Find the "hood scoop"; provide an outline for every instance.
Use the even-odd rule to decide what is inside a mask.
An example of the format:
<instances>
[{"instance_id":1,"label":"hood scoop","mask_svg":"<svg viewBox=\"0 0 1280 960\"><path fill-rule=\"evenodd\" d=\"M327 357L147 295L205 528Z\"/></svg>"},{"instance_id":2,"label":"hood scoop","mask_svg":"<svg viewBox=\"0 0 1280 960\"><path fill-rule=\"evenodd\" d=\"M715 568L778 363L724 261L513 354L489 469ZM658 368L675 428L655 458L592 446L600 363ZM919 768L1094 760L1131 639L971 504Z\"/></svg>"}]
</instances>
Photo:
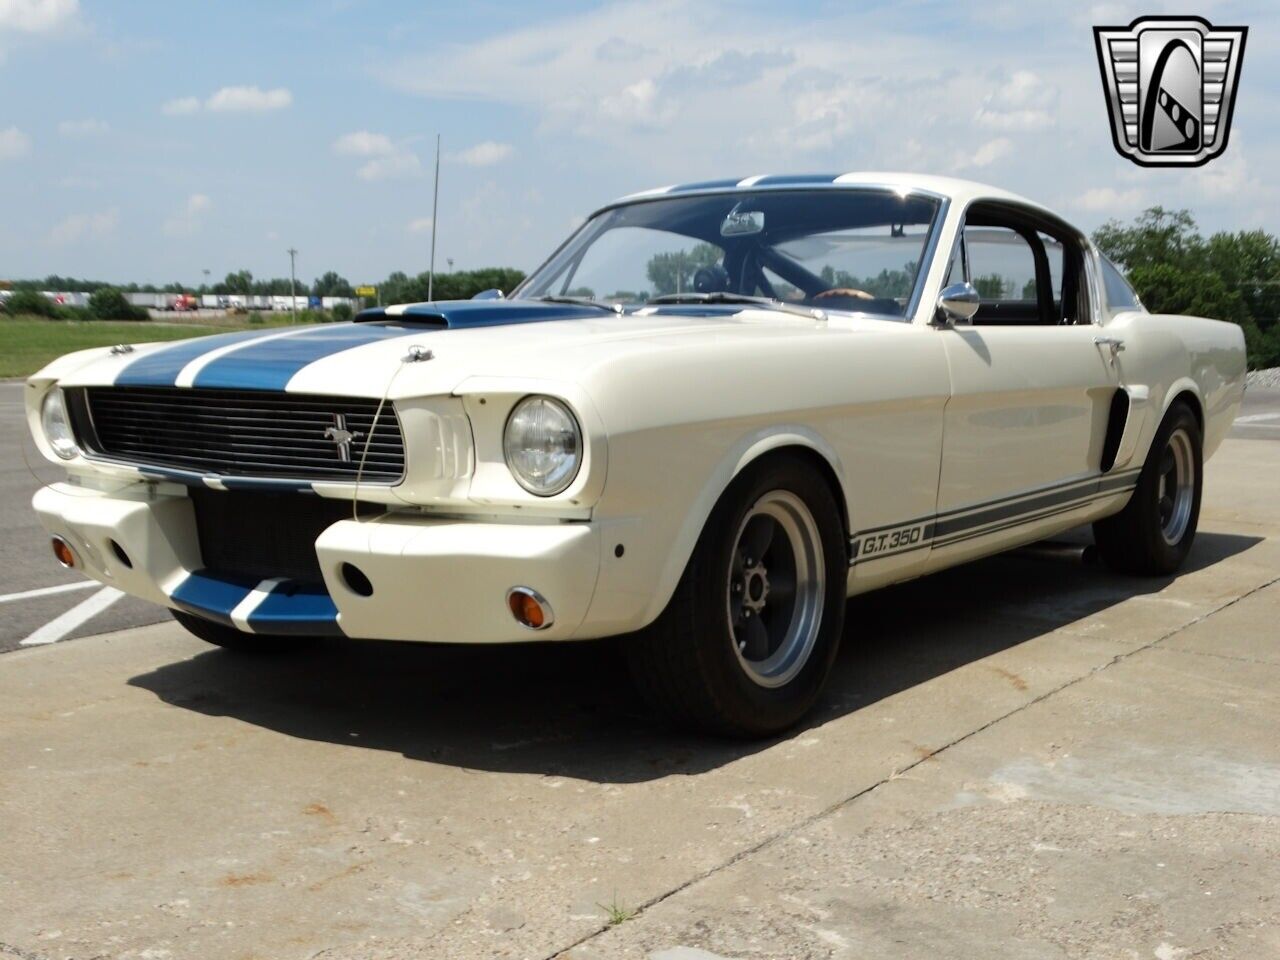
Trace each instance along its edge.
<instances>
[{"instance_id":1,"label":"hood scoop","mask_svg":"<svg viewBox=\"0 0 1280 960\"><path fill-rule=\"evenodd\" d=\"M376 308L363 311L354 319L358 323L376 322L442 329L457 329L600 317L602 312L595 307L561 303L550 303L527 300L461 300L457 301L441 301Z\"/></svg>"}]
</instances>

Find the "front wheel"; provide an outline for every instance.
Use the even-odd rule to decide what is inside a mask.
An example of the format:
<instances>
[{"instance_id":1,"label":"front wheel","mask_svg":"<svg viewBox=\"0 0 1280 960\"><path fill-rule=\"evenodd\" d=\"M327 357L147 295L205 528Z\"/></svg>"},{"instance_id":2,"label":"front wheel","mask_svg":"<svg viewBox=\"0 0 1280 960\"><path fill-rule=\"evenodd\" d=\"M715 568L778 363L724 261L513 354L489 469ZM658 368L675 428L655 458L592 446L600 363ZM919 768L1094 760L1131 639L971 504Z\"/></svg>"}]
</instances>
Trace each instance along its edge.
<instances>
[{"instance_id":1,"label":"front wheel","mask_svg":"<svg viewBox=\"0 0 1280 960\"><path fill-rule=\"evenodd\" d=\"M1169 575L1180 567L1190 550L1197 529L1203 483L1202 438L1198 420L1186 405L1180 402L1171 407L1155 436L1150 452L1130 501L1121 512L1094 524L1095 539L1102 559L1116 571L1139 575Z\"/></svg>"},{"instance_id":2,"label":"front wheel","mask_svg":"<svg viewBox=\"0 0 1280 960\"><path fill-rule=\"evenodd\" d=\"M764 736L779 732L798 721L816 701L834 661L843 627L847 565L845 540L839 507L825 479L799 457L778 455L748 469L734 481L712 513L669 605L652 625L627 643L628 662L640 691L658 712L684 726L737 736Z\"/></svg>"}]
</instances>

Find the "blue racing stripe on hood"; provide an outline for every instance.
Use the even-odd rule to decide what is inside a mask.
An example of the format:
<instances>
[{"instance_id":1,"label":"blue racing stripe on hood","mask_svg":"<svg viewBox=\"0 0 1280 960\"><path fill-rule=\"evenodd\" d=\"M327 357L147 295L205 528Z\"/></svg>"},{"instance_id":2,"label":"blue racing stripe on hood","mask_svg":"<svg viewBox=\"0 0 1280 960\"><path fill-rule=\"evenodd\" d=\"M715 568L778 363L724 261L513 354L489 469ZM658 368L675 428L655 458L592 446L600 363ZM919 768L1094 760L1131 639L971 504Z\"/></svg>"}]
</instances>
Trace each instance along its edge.
<instances>
[{"instance_id":1,"label":"blue racing stripe on hood","mask_svg":"<svg viewBox=\"0 0 1280 960\"><path fill-rule=\"evenodd\" d=\"M271 340L232 351L214 360L199 371L194 380L194 387L256 390L284 390L290 379L304 367L338 353L371 343L408 335L416 331L405 327L379 323L344 323L320 325L299 335Z\"/></svg>"},{"instance_id":2,"label":"blue racing stripe on hood","mask_svg":"<svg viewBox=\"0 0 1280 960\"><path fill-rule=\"evenodd\" d=\"M179 373L187 364L216 349L240 342L250 342L258 338L279 331L263 330L259 331L244 331L200 337L180 341L145 354L133 360L121 369L113 383L118 386L173 386Z\"/></svg>"},{"instance_id":3,"label":"blue racing stripe on hood","mask_svg":"<svg viewBox=\"0 0 1280 960\"><path fill-rule=\"evenodd\" d=\"M399 317L416 324L433 322L438 326L455 329L574 319L597 318L608 316L606 312L595 307L564 303L544 302L533 299L509 300L447 301L420 303L406 306L397 314L390 314L383 311L367 311L361 314L362 321L384 318L392 323Z\"/></svg>"}]
</instances>

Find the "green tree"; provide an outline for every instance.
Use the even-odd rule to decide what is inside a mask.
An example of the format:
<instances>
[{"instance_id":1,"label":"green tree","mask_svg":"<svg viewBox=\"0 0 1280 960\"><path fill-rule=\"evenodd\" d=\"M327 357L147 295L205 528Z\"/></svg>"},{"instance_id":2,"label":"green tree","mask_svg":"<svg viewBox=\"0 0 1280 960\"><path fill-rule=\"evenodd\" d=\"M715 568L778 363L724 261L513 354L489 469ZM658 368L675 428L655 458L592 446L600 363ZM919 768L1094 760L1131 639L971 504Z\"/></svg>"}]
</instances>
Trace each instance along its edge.
<instances>
[{"instance_id":1,"label":"green tree","mask_svg":"<svg viewBox=\"0 0 1280 960\"><path fill-rule=\"evenodd\" d=\"M1196 263L1203 255L1204 242L1199 233L1194 219L1188 210L1171 211L1158 206L1145 210L1128 227L1115 220L1108 220L1093 233L1094 240L1103 253L1129 270L1142 266L1166 264L1182 267Z\"/></svg>"},{"instance_id":2,"label":"green tree","mask_svg":"<svg viewBox=\"0 0 1280 960\"><path fill-rule=\"evenodd\" d=\"M1110 220L1096 231L1093 238L1103 252L1126 269L1130 282L1150 312L1203 316L1238 323L1245 334L1251 368L1280 366L1280 241L1263 231L1213 234L1206 242L1188 211L1153 207L1142 213L1129 226Z\"/></svg>"},{"instance_id":3,"label":"green tree","mask_svg":"<svg viewBox=\"0 0 1280 960\"><path fill-rule=\"evenodd\" d=\"M1005 281L997 274L992 274L973 277L972 283L982 299L1003 299L1006 291Z\"/></svg>"},{"instance_id":4,"label":"green tree","mask_svg":"<svg viewBox=\"0 0 1280 960\"><path fill-rule=\"evenodd\" d=\"M223 282L214 286L214 293L223 294L247 295L252 293L253 276L250 271L243 269L232 273L228 273Z\"/></svg>"},{"instance_id":5,"label":"green tree","mask_svg":"<svg viewBox=\"0 0 1280 960\"><path fill-rule=\"evenodd\" d=\"M103 287L93 292L90 297L88 308L89 312L94 318L102 320L146 320L150 318L148 311L130 304L123 293L117 288Z\"/></svg>"},{"instance_id":6,"label":"green tree","mask_svg":"<svg viewBox=\"0 0 1280 960\"><path fill-rule=\"evenodd\" d=\"M687 250L656 254L648 261L645 274L653 285L654 296L693 291L693 278L698 269L719 263L723 252L713 244L702 242Z\"/></svg>"},{"instance_id":7,"label":"green tree","mask_svg":"<svg viewBox=\"0 0 1280 960\"><path fill-rule=\"evenodd\" d=\"M41 293L34 290L24 289L17 289L4 303L4 311L12 316L39 316L49 318L57 317L57 305Z\"/></svg>"},{"instance_id":8,"label":"green tree","mask_svg":"<svg viewBox=\"0 0 1280 960\"><path fill-rule=\"evenodd\" d=\"M312 283L312 295L326 297L354 297L355 293L349 282L334 271L328 271Z\"/></svg>"}]
</instances>

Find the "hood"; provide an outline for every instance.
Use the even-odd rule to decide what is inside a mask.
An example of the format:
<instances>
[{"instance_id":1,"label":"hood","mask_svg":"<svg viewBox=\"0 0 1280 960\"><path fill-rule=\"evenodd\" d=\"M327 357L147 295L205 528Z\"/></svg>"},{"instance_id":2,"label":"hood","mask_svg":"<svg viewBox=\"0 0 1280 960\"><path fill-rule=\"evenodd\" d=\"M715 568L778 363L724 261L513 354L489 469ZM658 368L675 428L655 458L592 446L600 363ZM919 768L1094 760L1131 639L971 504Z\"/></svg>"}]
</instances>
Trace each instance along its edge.
<instances>
[{"instance_id":1,"label":"hood","mask_svg":"<svg viewBox=\"0 0 1280 960\"><path fill-rule=\"evenodd\" d=\"M417 392L448 392L466 376L527 374L536 368L545 374L570 375L602 357L602 344L612 344L611 353L697 337L772 337L825 329L807 318L735 305L664 305L617 316L593 307L525 301L449 301L364 311L356 321L238 332L143 346L124 354L104 350L56 361L36 378L58 378L68 386L175 387L380 395L389 373L399 367L413 345L433 352L433 362L407 365L415 368L396 385Z\"/></svg>"}]
</instances>

